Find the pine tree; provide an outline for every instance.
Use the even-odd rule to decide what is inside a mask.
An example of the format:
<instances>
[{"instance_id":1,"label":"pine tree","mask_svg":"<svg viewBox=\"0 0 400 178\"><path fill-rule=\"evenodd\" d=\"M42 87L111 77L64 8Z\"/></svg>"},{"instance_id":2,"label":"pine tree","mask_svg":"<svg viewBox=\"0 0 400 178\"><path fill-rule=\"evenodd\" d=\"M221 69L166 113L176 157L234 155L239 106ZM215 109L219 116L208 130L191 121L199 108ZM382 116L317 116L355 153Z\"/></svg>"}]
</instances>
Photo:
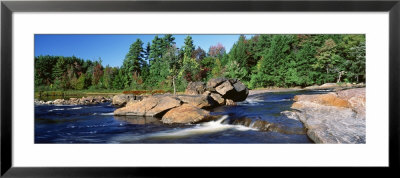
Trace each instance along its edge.
<instances>
[{"instance_id":1,"label":"pine tree","mask_svg":"<svg viewBox=\"0 0 400 178\"><path fill-rule=\"evenodd\" d=\"M292 37L289 35L274 35L271 43L271 47L266 49L262 52L262 56L260 61L257 64L255 73L252 77L250 83L251 88L270 86L280 86L284 84L284 77L282 74L288 67L284 65L289 61L291 56L288 55L290 51L291 47L290 45L292 41Z\"/></svg>"},{"instance_id":2,"label":"pine tree","mask_svg":"<svg viewBox=\"0 0 400 178\"><path fill-rule=\"evenodd\" d=\"M248 49L247 44L247 40L246 40L244 35L240 35L238 42L234 44L230 52L229 53L229 62L227 67L226 76L230 77L231 78L238 78L239 80L248 81L249 79L249 69L247 65L248 63L249 56L247 51Z\"/></svg>"},{"instance_id":3,"label":"pine tree","mask_svg":"<svg viewBox=\"0 0 400 178\"><path fill-rule=\"evenodd\" d=\"M75 89L80 90L85 89L85 82L86 78L84 73L82 73L79 77L77 81L77 83Z\"/></svg>"},{"instance_id":4,"label":"pine tree","mask_svg":"<svg viewBox=\"0 0 400 178\"><path fill-rule=\"evenodd\" d=\"M189 34L184 40L184 47L183 45L184 57L187 58L192 58L192 54L195 49L195 46L194 46L192 37Z\"/></svg>"},{"instance_id":5,"label":"pine tree","mask_svg":"<svg viewBox=\"0 0 400 178\"><path fill-rule=\"evenodd\" d=\"M123 70L124 78L124 85L125 87L129 86L132 81L132 77L134 73L139 74L139 76L141 72L141 68L144 62L144 51L142 46L143 42L138 38L130 47L129 52L127 53L122 65L121 70Z\"/></svg>"},{"instance_id":6,"label":"pine tree","mask_svg":"<svg viewBox=\"0 0 400 178\"><path fill-rule=\"evenodd\" d=\"M66 61L63 57L59 57L61 58L56 59L57 61L55 66L54 67L52 71L53 71L53 78L55 79L59 79L59 81L62 76L63 76L66 71Z\"/></svg>"}]
</instances>

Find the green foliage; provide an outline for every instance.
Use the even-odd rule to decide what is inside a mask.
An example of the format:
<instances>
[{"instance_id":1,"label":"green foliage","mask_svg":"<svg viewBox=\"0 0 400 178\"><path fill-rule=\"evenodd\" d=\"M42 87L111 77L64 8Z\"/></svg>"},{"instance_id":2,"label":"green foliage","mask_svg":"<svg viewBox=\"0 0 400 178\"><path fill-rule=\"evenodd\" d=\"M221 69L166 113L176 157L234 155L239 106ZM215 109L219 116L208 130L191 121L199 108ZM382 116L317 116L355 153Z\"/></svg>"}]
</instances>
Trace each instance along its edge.
<instances>
[{"instance_id":1,"label":"green foliage","mask_svg":"<svg viewBox=\"0 0 400 178\"><path fill-rule=\"evenodd\" d=\"M196 81L195 77L199 71L199 65L197 61L193 58L191 58L186 56L183 58L182 67L179 74L181 76L187 81L189 82L192 81Z\"/></svg>"},{"instance_id":2,"label":"green foliage","mask_svg":"<svg viewBox=\"0 0 400 178\"><path fill-rule=\"evenodd\" d=\"M112 84L114 89L122 89L124 88L124 84L122 70L118 70L118 72L115 76Z\"/></svg>"},{"instance_id":3,"label":"green foliage","mask_svg":"<svg viewBox=\"0 0 400 178\"><path fill-rule=\"evenodd\" d=\"M212 70L212 75L216 77L221 77L223 73L222 67L223 68L221 63L219 59L218 58L215 60L215 64Z\"/></svg>"},{"instance_id":4,"label":"green foliage","mask_svg":"<svg viewBox=\"0 0 400 178\"><path fill-rule=\"evenodd\" d=\"M192 54L195 49L192 38L189 34L184 40L184 44L183 49L184 53L184 57L188 58L192 58Z\"/></svg>"},{"instance_id":5,"label":"green foliage","mask_svg":"<svg viewBox=\"0 0 400 178\"><path fill-rule=\"evenodd\" d=\"M132 81L132 75L135 73L140 74L141 72L142 66L144 62L144 55L143 42L139 39L137 39L130 47L129 52L127 53L122 65L121 70L123 70L124 78L124 87L129 86L129 85Z\"/></svg>"},{"instance_id":6,"label":"green foliage","mask_svg":"<svg viewBox=\"0 0 400 178\"><path fill-rule=\"evenodd\" d=\"M210 47L207 53L198 46L196 50L192 37L188 35L185 39L182 48L178 49L175 44L173 35L168 35L157 36L143 48L143 42L139 39L132 43L123 61L121 68L108 66L103 67L101 59L97 61L85 60L76 57L52 56L39 56L35 57L34 79L35 91L53 91L86 90L90 91L109 90L115 91L128 90L149 90L184 91L188 83L192 81L205 81L215 77L221 77L238 78L250 88L254 88L274 86L284 87L299 86L307 86L332 82L366 82L365 66L366 58L365 35L254 35L248 40L242 34L227 54L224 46L220 43Z\"/></svg>"},{"instance_id":7,"label":"green foliage","mask_svg":"<svg viewBox=\"0 0 400 178\"><path fill-rule=\"evenodd\" d=\"M55 79L59 79L60 81L60 79L65 73L67 69L66 66L66 60L62 57L60 57L57 61L54 67L53 68L53 72L52 72L54 80Z\"/></svg>"},{"instance_id":8,"label":"green foliage","mask_svg":"<svg viewBox=\"0 0 400 178\"><path fill-rule=\"evenodd\" d=\"M80 90L81 90L85 89L85 82L86 80L85 75L84 73L80 75L77 81L75 89Z\"/></svg>"},{"instance_id":9,"label":"green foliage","mask_svg":"<svg viewBox=\"0 0 400 178\"><path fill-rule=\"evenodd\" d=\"M293 41L293 35L275 35L272 39L270 48L266 48L265 50L261 52L261 60L258 62L255 73L252 77L250 84L253 87L278 86L285 86L285 77L284 73L288 70L288 64L292 59L292 55L290 55L291 45Z\"/></svg>"},{"instance_id":10,"label":"green foliage","mask_svg":"<svg viewBox=\"0 0 400 178\"><path fill-rule=\"evenodd\" d=\"M227 65L226 76L232 78L237 78L244 81L248 81L249 79L249 71L248 60L250 56L248 55L249 45L248 47L248 42L242 34L239 38L238 42L234 44L230 52L229 53L229 60Z\"/></svg>"},{"instance_id":11,"label":"green foliage","mask_svg":"<svg viewBox=\"0 0 400 178\"><path fill-rule=\"evenodd\" d=\"M104 73L102 77L103 79L103 85L105 89L111 89L112 87L112 68L107 65L104 71Z\"/></svg>"}]
</instances>

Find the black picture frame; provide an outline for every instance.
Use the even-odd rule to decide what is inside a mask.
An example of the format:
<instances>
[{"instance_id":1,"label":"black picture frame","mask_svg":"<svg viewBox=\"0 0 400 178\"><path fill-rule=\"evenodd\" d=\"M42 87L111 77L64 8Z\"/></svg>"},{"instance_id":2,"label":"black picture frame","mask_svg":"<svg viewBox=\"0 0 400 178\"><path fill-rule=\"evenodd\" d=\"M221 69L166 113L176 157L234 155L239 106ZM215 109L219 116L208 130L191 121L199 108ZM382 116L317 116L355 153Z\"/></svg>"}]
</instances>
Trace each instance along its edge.
<instances>
[{"instance_id":1,"label":"black picture frame","mask_svg":"<svg viewBox=\"0 0 400 178\"><path fill-rule=\"evenodd\" d=\"M398 120L400 117L399 111L400 91L399 85L400 77L400 0L380 1L375 0L353 1L312 0L290 1L271 1L267 0L255 1L166 1L1 1L1 8L1 107L1 175L7 177L118 177L141 176L161 176L177 174L181 171L176 168L141 168L119 167L107 167L97 168L93 167L43 168L29 168L13 167L12 162L12 70L12 22L13 12L109 12L114 11L118 12L129 11L158 11L162 12L173 11L224 11L229 12L242 11L254 12L271 11L276 12L285 11L308 12L316 11L345 12L389 12L389 115L389 169L393 170L399 168L399 141L400 129ZM193 173L207 174L208 171L200 171L195 168L186 168L186 172L189 169L195 169ZM252 171L262 172L259 168Z\"/></svg>"}]
</instances>

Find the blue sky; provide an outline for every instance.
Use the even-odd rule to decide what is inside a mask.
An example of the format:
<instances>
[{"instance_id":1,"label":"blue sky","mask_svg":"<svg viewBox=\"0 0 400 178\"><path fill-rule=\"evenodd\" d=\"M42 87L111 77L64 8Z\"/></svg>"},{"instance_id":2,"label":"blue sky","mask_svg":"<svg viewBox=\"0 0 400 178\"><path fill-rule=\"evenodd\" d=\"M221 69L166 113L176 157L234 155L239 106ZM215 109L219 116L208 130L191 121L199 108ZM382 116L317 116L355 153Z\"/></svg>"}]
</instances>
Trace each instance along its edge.
<instances>
[{"instance_id":1,"label":"blue sky","mask_svg":"<svg viewBox=\"0 0 400 178\"><path fill-rule=\"evenodd\" d=\"M147 42L151 42L154 38L155 35L74 35L76 34L64 35L38 34L35 37L35 56L45 55L66 56L75 56L87 60L96 60L101 58L104 66L108 64L113 67L121 65L128 51L131 44L139 37L144 43L143 47L145 48ZM207 52L210 46L220 43L224 46L228 52L236 41L237 41L240 35L190 35L193 39L195 47L199 46ZM174 35L176 44L179 49L184 43L184 39L188 35ZM247 39L253 35L246 35ZM158 35L161 37L164 35Z\"/></svg>"}]
</instances>

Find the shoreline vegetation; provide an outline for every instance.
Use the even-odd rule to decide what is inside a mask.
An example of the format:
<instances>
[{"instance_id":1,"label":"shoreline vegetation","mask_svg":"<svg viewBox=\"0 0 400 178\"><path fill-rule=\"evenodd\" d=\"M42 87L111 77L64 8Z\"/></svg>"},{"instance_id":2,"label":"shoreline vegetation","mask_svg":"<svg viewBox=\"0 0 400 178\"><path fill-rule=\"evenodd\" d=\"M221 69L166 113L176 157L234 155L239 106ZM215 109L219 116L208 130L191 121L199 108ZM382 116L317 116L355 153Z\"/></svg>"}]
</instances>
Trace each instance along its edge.
<instances>
[{"instance_id":1,"label":"shoreline vegetation","mask_svg":"<svg viewBox=\"0 0 400 178\"><path fill-rule=\"evenodd\" d=\"M116 67L102 64L102 59L86 60L73 56L54 56L46 55L35 56L35 94L44 93L58 93L55 91L64 91L71 94L79 95L79 93L118 93L122 91L146 91L163 90L167 92L183 92L190 82L206 82L210 79L224 77L237 79L244 83L250 90L259 88L274 87L289 88L298 86L303 87L317 85L321 85L325 83L365 83L365 35L346 35L342 34L334 35L266 35L262 34L247 38L242 34L229 51L220 43L210 46L208 50L195 46L195 42L190 35L186 36L183 46L177 46L173 35L156 35L152 41L146 44L139 38L132 43L121 65Z\"/></svg>"},{"instance_id":2,"label":"shoreline vegetation","mask_svg":"<svg viewBox=\"0 0 400 178\"><path fill-rule=\"evenodd\" d=\"M39 100L42 97L53 97L53 99L72 98L77 96L81 97L88 96L109 96L109 97L122 94L148 95L156 94L171 93L162 90L148 91L143 90L129 91L98 91L77 91L71 90L73 91L53 91L35 92L35 99ZM273 87L261 88L249 89L249 96L265 93L272 92L290 92L308 90L340 90L354 88L359 88L367 86L363 83L356 84L346 83L338 83L340 84L332 83L328 83L328 84L308 86L306 87ZM183 94L186 92L178 92L175 94Z\"/></svg>"}]
</instances>

